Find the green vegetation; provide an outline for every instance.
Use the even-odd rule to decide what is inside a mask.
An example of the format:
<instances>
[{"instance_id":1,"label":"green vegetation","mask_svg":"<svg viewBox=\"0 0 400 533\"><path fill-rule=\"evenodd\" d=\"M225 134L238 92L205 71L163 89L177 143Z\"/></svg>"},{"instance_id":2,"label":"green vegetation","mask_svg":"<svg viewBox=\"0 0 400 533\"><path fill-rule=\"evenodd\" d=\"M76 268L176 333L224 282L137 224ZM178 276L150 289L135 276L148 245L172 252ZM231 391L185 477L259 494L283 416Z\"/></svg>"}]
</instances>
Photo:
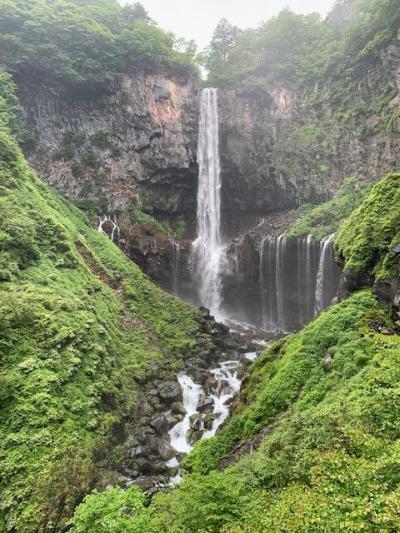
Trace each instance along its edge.
<instances>
[{"instance_id":1,"label":"green vegetation","mask_svg":"<svg viewBox=\"0 0 400 533\"><path fill-rule=\"evenodd\" d=\"M106 149L110 147L110 144L109 135L106 131L102 130L98 130L90 137L90 141L96 146L101 149Z\"/></svg>"},{"instance_id":2,"label":"green vegetation","mask_svg":"<svg viewBox=\"0 0 400 533\"><path fill-rule=\"evenodd\" d=\"M364 271L374 274L376 278L385 278L398 274L398 260L395 255L390 253L391 248L400 244L400 174L393 173L388 175L376 184L361 205L352 214L341 227L335 241L337 251L344 260L346 268L358 271Z\"/></svg>"},{"instance_id":3,"label":"green vegetation","mask_svg":"<svg viewBox=\"0 0 400 533\"><path fill-rule=\"evenodd\" d=\"M274 147L274 159L277 171L289 176L317 175L319 179L340 172L341 145L348 142L348 132L361 143L369 136L381 131L390 136L399 129L399 107L396 100L397 88L387 68L382 68L383 52L390 42L395 42L400 24L400 13L398 2L394 0L337 0L333 9L325 21L318 14L298 15L286 9L257 28L239 32L226 23L219 25L204 60L209 69L208 85L244 89L250 92L252 88L270 93L278 88L284 88L301 100L301 113L294 117L290 130ZM261 176L267 171L260 167Z\"/></svg>"},{"instance_id":4,"label":"green vegetation","mask_svg":"<svg viewBox=\"0 0 400 533\"><path fill-rule=\"evenodd\" d=\"M15 86L9 74L0 68L0 128L6 128L16 133L19 129L19 114L21 110L17 99L15 95Z\"/></svg>"},{"instance_id":5,"label":"green vegetation","mask_svg":"<svg viewBox=\"0 0 400 533\"><path fill-rule=\"evenodd\" d=\"M63 132L61 145L60 149L54 154L54 159L68 161L72 160L76 152L81 146L85 141L85 136L86 135L69 130Z\"/></svg>"},{"instance_id":6,"label":"green vegetation","mask_svg":"<svg viewBox=\"0 0 400 533\"><path fill-rule=\"evenodd\" d=\"M132 69L147 66L169 66L187 73L196 71L194 59L195 50L192 43L186 43L161 29L150 19L140 5L121 7L116 0L65 0L54 2L50 0L26 2L22 0L0 0L0 61L18 80L33 78L55 82L59 81L72 88L84 91L104 89L122 73Z\"/></svg>"},{"instance_id":7,"label":"green vegetation","mask_svg":"<svg viewBox=\"0 0 400 533\"><path fill-rule=\"evenodd\" d=\"M271 83L278 82L314 90L314 82L323 79L325 84L332 83L332 91L339 98L340 92L347 89L342 85L343 72L338 76L338 69L345 70L350 83L363 75L361 65L368 69L368 63L379 55L380 50L396 36L400 20L397 2L390 0L362 0L358 2L351 0L338 0L325 22L316 13L308 15L297 15L286 8L277 16L263 23L259 28L239 31L225 20L221 21L215 31L213 39L206 55L206 63L210 70L209 80L211 84L224 85L233 85L246 79L256 78ZM329 95L324 92L320 97L326 100ZM351 83L348 89L355 89Z\"/></svg>"},{"instance_id":8,"label":"green vegetation","mask_svg":"<svg viewBox=\"0 0 400 533\"><path fill-rule=\"evenodd\" d=\"M295 212L299 214L299 219L290 227L287 234L292 237L302 237L310 234L319 239L331 234L336 233L341 223L347 218L362 201L366 196L372 185L370 183L362 182L356 178L347 178L333 198L327 202L317 206L309 205L304 205Z\"/></svg>"},{"instance_id":9,"label":"green vegetation","mask_svg":"<svg viewBox=\"0 0 400 533\"><path fill-rule=\"evenodd\" d=\"M18 117L20 111L10 76L0 70L0 532L67 531L78 533L178 533L351 532L392 533L400 530L400 326L379 306L370 291L359 292L325 312L303 330L276 342L253 363L244 382L240 402L218 436L198 443L184 462L186 474L180 487L159 492L150 502L137 488L117 489L118 472L128 455L127 439L138 418L140 383L182 368L184 359L195 351L200 312L160 290L106 237L88 225L84 214L45 185L30 169L11 134L21 135ZM391 105L394 91L381 79L374 102L363 96L371 67L400 24L397 0L339 1L326 23L314 15L300 16L286 10L257 30L238 31L225 21L218 28L209 52L210 81L222 86L244 83L265 86L280 83L301 90L313 118L328 104L332 115L316 123L297 123L282 149L295 148L297 155L288 165L313 158L315 146L321 147L320 172L328 172L331 150L344 124L355 123L358 135L377 127L392 131L400 114ZM158 29L140 4L121 8L115 0L33 0L0 0L0 60L17 79L45 79L81 91L103 90L123 72L145 66L171 67L187 74L193 70L193 47ZM288 234L323 236L337 231L335 246L346 268L369 272L379 279L398 274L398 259L389 250L400 243L400 174L391 173L373 187L349 178L334 198L321 206L307 208ZM78 132L65 131L57 158L70 162L76 179L89 169L93 181L104 181L108 171L96 158L95 147L109 150L118 158L118 146L110 145L110 132L99 130L86 141ZM126 214L138 224L174 236L170 227L137 208ZM150 171L156 159L143 156L141 161ZM379 116L378 123L368 124L364 116ZM185 231L183 222L177 222L175 236ZM90 208L100 211L99 205L83 199ZM85 140L82 156L76 154Z\"/></svg>"},{"instance_id":10,"label":"green vegetation","mask_svg":"<svg viewBox=\"0 0 400 533\"><path fill-rule=\"evenodd\" d=\"M170 533L203 531L218 532L310 531L368 532L395 531L399 528L400 415L399 390L400 337L390 328L390 323L369 292L360 292L322 314L317 320L299 333L277 343L264 353L253 366L244 388L242 401L233 417L215 438L198 443L184 463L190 472L179 487L168 493L157 495L148 509L148 526L150 531ZM251 443L253 438L256 451L237 456L237 462L222 471L218 470L221 460L240 444ZM136 531L136 517L132 518L125 531ZM387 323L384 333L376 333L375 325Z\"/></svg>"},{"instance_id":11,"label":"green vegetation","mask_svg":"<svg viewBox=\"0 0 400 533\"><path fill-rule=\"evenodd\" d=\"M145 501L145 496L137 487L132 487L124 491L118 488L112 488L100 494L94 493L86 497L83 503L77 509L73 519L70 523L73 526L71 530L74 533L105 532L110 533L157 533L156 530L149 525L149 512L144 505ZM135 516L134 523L131 516Z\"/></svg>"},{"instance_id":12,"label":"green vegetation","mask_svg":"<svg viewBox=\"0 0 400 533\"><path fill-rule=\"evenodd\" d=\"M112 481L125 453L123 427L128 435L137 413L138 383L152 375L152 363L166 361L171 369L178 369L182 364L182 357L193 350L198 314L195 309L162 292L108 239L87 225L84 215L41 182L28 167L20 151L3 126L0 130L0 309L1 332L0 345L0 465L1 471L0 530L28 532L49 528L62 529L77 504L96 484L103 486ZM135 502L136 494L126 495L127 505ZM2 123L13 121L12 114L8 112Z\"/></svg>"},{"instance_id":13,"label":"green vegetation","mask_svg":"<svg viewBox=\"0 0 400 533\"><path fill-rule=\"evenodd\" d=\"M149 530L159 533L197 532L262 533L266 531L309 532L336 531L346 533L396 531L400 528L400 401L400 347L399 322L393 323L388 312L381 308L369 290L359 292L327 310L301 331L278 341L262 354L252 366L242 388L241 399L232 416L215 437L198 443L183 462L187 472L181 485L171 491L157 494L146 510ZM388 246L399 241L400 174L390 174L372 187L348 179L343 189L322 212L328 221L328 212L341 207L348 210L359 201L361 195L367 195L361 204L342 225L337 238L337 245L351 267L372 269L387 264ZM126 524L126 531L134 531L143 516L139 514ZM310 215L308 224L315 223L316 218ZM86 511L83 503L79 512Z\"/></svg>"}]
</instances>

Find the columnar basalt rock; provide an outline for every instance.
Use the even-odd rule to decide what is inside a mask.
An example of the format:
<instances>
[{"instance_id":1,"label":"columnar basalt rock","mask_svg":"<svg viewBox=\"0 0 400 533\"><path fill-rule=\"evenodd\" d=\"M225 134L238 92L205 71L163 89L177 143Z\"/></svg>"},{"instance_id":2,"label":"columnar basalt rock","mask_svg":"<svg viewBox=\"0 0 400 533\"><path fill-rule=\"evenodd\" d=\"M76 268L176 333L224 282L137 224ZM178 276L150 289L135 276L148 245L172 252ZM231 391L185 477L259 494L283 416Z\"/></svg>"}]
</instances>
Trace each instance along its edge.
<instances>
[{"instance_id":1,"label":"columnar basalt rock","mask_svg":"<svg viewBox=\"0 0 400 533\"><path fill-rule=\"evenodd\" d=\"M325 201L336 191L343 178L354 175L372 180L389 171L396 170L398 153L400 146L400 122L393 123L391 134L377 126L380 119L379 113L360 119L365 126L354 131L345 125L326 126L332 115L328 102L325 109L318 115L307 105L302 94L284 87L242 86L238 88L220 91L222 203L226 232L231 233L232 226L240 229L240 220L251 214L265 215L273 211L286 210L302 203ZM381 62L373 66L366 74L364 104L374 102L374 87L380 87L383 79L394 91L399 83L400 47L395 42L382 56ZM395 94L390 103L394 110L399 102L399 96Z\"/></svg>"},{"instance_id":2,"label":"columnar basalt rock","mask_svg":"<svg viewBox=\"0 0 400 533\"><path fill-rule=\"evenodd\" d=\"M169 214L195 211L195 195L197 171L196 156L198 102L198 81L174 72L161 72L155 73L138 72L126 75L105 93L87 95L71 93L64 87L47 87L39 84L19 86L19 95L24 108L25 122L34 135L34 144L31 148L30 160L44 178L66 196L82 205L90 202L108 212L133 205L141 205Z\"/></svg>"}]
</instances>

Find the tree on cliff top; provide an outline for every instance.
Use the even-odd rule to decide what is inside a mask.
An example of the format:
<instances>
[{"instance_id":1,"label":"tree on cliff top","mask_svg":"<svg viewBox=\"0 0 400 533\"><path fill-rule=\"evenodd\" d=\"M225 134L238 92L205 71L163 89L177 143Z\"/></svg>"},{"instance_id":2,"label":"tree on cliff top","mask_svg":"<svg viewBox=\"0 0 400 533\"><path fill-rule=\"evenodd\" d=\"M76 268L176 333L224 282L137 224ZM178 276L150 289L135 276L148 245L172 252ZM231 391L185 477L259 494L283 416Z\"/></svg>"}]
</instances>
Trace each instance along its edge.
<instances>
[{"instance_id":1,"label":"tree on cliff top","mask_svg":"<svg viewBox=\"0 0 400 533\"><path fill-rule=\"evenodd\" d=\"M123 7L122 12L124 17L129 24L133 23L137 21L148 22L152 22L147 12L141 3L137 2L132 5L128 4Z\"/></svg>"},{"instance_id":2,"label":"tree on cliff top","mask_svg":"<svg viewBox=\"0 0 400 533\"><path fill-rule=\"evenodd\" d=\"M219 22L214 31L213 36L207 55L208 56L206 61L207 67L210 71L217 70L224 67L227 63L230 50L234 47L240 34L240 30L237 26L232 26L226 18L222 18Z\"/></svg>"}]
</instances>

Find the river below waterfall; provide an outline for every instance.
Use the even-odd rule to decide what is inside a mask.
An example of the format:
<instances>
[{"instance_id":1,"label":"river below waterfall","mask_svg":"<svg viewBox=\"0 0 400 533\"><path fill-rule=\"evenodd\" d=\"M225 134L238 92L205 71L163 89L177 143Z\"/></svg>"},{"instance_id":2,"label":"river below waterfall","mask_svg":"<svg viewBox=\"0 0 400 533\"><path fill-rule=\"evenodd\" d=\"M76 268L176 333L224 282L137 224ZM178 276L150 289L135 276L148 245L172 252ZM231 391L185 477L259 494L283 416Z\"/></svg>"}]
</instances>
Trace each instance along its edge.
<instances>
[{"instance_id":1,"label":"river below waterfall","mask_svg":"<svg viewBox=\"0 0 400 533\"><path fill-rule=\"evenodd\" d=\"M183 372L178 374L177 379L182 389L183 403L185 411L182 420L170 429L169 434L172 448L177 452L174 457L166 462L167 467L171 470L170 484L175 485L181 481L180 463L184 455L190 452L197 441L213 437L229 416L231 406L240 391L241 383L239 376L240 369L244 367L244 360L251 364L256 358L260 351L246 352L243 359L222 361L208 371L210 379L204 384L196 383L193 378ZM254 341L260 349L264 349L266 345L265 341Z\"/></svg>"},{"instance_id":2,"label":"river below waterfall","mask_svg":"<svg viewBox=\"0 0 400 533\"><path fill-rule=\"evenodd\" d=\"M249 323L260 329L266 337L280 336L302 326L329 305L336 291L338 282L337 271L333 268L334 258L331 235L320 242L310 236L302 239L291 239L283 235L262 235L257 245L249 269L248 250L241 251L239 246L229 246L222 235L221 222L221 187L219 141L218 90L209 88L202 91L200 102L200 114L197 158L199 165L197 204L197 237L192 243L189 261L193 287L197 293L197 303L209 309L215 318L244 336L256 335ZM181 372L176 376L181 388L183 412L179 413L179 419L169 430L170 447L176 453L164 463L171 473L170 482L174 485L181 480L180 464L183 456L191 451L197 441L213 437L229 415L231 406L241 387L240 372L255 359L266 343L262 340L255 349L233 359L223 352L218 359L202 372ZM181 259L179 243L171 239L172 253L172 273L171 286L174 293L180 297L179 278ZM242 270L242 258L251 275ZM231 286L225 281L230 277Z\"/></svg>"}]
</instances>

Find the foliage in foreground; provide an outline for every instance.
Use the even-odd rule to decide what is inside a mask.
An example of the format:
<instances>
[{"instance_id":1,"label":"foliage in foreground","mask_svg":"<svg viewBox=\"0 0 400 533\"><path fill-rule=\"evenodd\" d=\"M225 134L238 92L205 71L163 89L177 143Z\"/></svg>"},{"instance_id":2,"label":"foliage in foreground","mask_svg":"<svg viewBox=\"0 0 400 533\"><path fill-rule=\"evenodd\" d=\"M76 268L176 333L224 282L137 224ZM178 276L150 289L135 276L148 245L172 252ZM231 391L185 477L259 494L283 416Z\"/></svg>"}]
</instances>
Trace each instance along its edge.
<instances>
[{"instance_id":1,"label":"foliage in foreground","mask_svg":"<svg viewBox=\"0 0 400 533\"><path fill-rule=\"evenodd\" d=\"M398 258L390 252L391 248L400 244L400 173L390 173L375 185L362 203L343 224L335 240L335 245L338 253L344 260L345 268L373 274L378 279L389 277L398 274Z\"/></svg>"},{"instance_id":2,"label":"foliage in foreground","mask_svg":"<svg viewBox=\"0 0 400 533\"><path fill-rule=\"evenodd\" d=\"M157 533L155 529L149 524L150 511L145 507L145 496L143 492L136 487L131 487L125 491L119 488L111 488L101 493L95 492L85 498L83 502L77 509L73 518L70 522L73 533L103 532L112 533L151 533Z\"/></svg>"},{"instance_id":3,"label":"foliage in foreground","mask_svg":"<svg viewBox=\"0 0 400 533\"><path fill-rule=\"evenodd\" d=\"M400 401L400 338L389 326L384 334L376 332L375 324L391 323L368 291L358 293L327 311L302 331L274 345L256 361L244 386L243 400L236 413L216 437L199 443L184 462L189 471L182 484L171 492L157 495L148 509L148 527L159 533L229 532L234 533L275 531L302 532L338 531L343 532L394 532L400 527ZM253 442L257 451L239 454L235 464L219 471L221 460L230 456L232 448ZM135 531L136 521L141 519L133 517L125 531ZM261 430L265 432L260 444L256 444Z\"/></svg>"},{"instance_id":4,"label":"foliage in foreground","mask_svg":"<svg viewBox=\"0 0 400 533\"><path fill-rule=\"evenodd\" d=\"M88 226L82 213L60 198L31 171L6 128L0 129L0 430L0 530L28 532L50 528L61 530L78 503L95 485L104 486L115 480L115 471L123 462L126 438L137 417L139 384L152 375L154 362L168 361L166 367L173 370L182 367L182 358L193 350L198 314L195 309L161 291L106 237Z\"/></svg>"}]
</instances>

